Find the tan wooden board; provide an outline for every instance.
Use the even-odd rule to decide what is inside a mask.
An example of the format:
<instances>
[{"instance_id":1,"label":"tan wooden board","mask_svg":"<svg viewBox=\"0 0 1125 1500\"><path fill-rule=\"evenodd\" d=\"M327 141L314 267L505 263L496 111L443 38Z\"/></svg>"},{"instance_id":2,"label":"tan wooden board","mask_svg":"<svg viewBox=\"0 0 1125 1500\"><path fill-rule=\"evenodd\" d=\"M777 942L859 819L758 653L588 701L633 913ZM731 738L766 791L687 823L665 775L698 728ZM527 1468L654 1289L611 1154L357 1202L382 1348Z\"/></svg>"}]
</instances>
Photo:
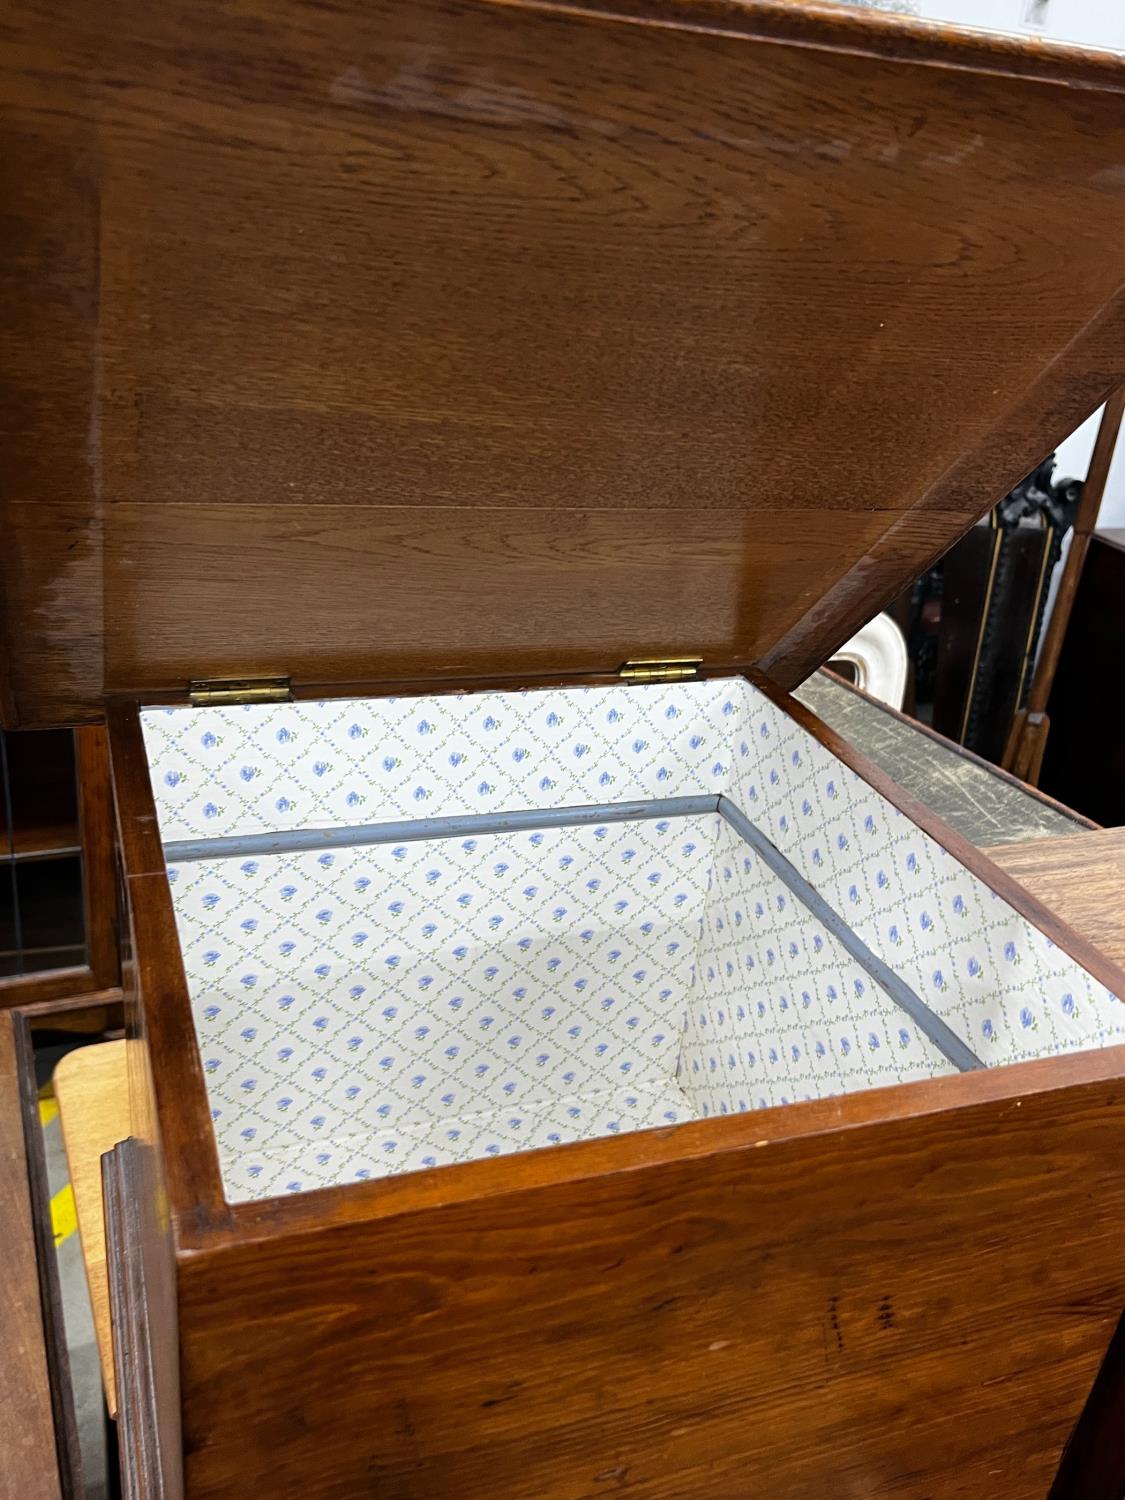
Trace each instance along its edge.
<instances>
[{"instance_id":1,"label":"tan wooden board","mask_svg":"<svg viewBox=\"0 0 1125 1500\"><path fill-rule=\"evenodd\" d=\"M990 858L1111 960L1125 965L1125 827L995 847L985 851Z\"/></svg>"},{"instance_id":2,"label":"tan wooden board","mask_svg":"<svg viewBox=\"0 0 1125 1500\"><path fill-rule=\"evenodd\" d=\"M130 1134L125 1042L121 1040L83 1047L66 1055L55 1070L54 1083L79 1228L108 1408L112 1417L116 1418L117 1407L106 1261L106 1245L101 1182L101 1156Z\"/></svg>"}]
</instances>

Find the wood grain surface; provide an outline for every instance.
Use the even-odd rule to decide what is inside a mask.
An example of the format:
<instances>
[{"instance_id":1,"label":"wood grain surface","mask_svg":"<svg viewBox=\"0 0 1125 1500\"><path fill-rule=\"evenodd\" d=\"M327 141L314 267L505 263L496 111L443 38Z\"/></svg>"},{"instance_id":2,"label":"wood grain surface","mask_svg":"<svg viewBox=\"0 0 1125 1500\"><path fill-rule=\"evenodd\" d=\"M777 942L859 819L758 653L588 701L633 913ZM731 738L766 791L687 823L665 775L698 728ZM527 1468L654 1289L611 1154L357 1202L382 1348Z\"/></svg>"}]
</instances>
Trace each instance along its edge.
<instances>
[{"instance_id":1,"label":"wood grain surface","mask_svg":"<svg viewBox=\"0 0 1125 1500\"><path fill-rule=\"evenodd\" d=\"M784 684L797 681L941 551L1102 399L1125 365L1122 66L1066 50L950 36L894 17L852 18L837 7L654 5L625 14L467 0L325 5L298 0L123 5L109 30L95 26L87 0L15 0L6 13L0 84L0 163L8 204L0 269L6 306L2 582L7 661L0 713L25 725L92 718L107 692L175 688L195 676L280 670L305 683L611 672L627 657L690 652L718 664L764 663Z\"/></svg>"},{"instance_id":2,"label":"wood grain surface","mask_svg":"<svg viewBox=\"0 0 1125 1500\"><path fill-rule=\"evenodd\" d=\"M1125 1209L1125 1115L1118 1078L757 1145L556 1186L536 1185L529 1165L525 1189L301 1235L277 1235L180 1260L186 1494L204 1500L267 1487L274 1496L343 1500L370 1493L389 1500L587 1500L614 1493L640 1500L866 1500L1043 1499L1125 1301L1119 1224Z\"/></svg>"},{"instance_id":3,"label":"wood grain surface","mask_svg":"<svg viewBox=\"0 0 1125 1500\"><path fill-rule=\"evenodd\" d=\"M164 1387L163 1369L178 1356L175 1329L167 1326L164 1287L152 1279L155 1268L147 1249L151 1234L149 1185L145 1181L147 1147L131 1137L119 1143L102 1158L106 1231L108 1284L113 1323L115 1383L119 1393L118 1438L122 1500L183 1500L178 1404Z\"/></svg>"},{"instance_id":4,"label":"wood grain surface","mask_svg":"<svg viewBox=\"0 0 1125 1500\"><path fill-rule=\"evenodd\" d=\"M3 1257L0 1278L0 1495L17 1500L59 1500L62 1494L56 1455L56 1443L29 1187L12 1016L0 1011L0 1220L3 1224Z\"/></svg>"},{"instance_id":5,"label":"wood grain surface","mask_svg":"<svg viewBox=\"0 0 1125 1500\"><path fill-rule=\"evenodd\" d=\"M1036 840L993 848L985 852L994 862L1055 912L1060 921L1084 934L1108 959L1125 967L1125 827L1076 834L1063 839Z\"/></svg>"},{"instance_id":6,"label":"wood grain surface","mask_svg":"<svg viewBox=\"0 0 1125 1500\"><path fill-rule=\"evenodd\" d=\"M106 1263L106 1234L102 1195L102 1156L131 1134L126 1046L124 1039L76 1049L65 1056L55 1069L54 1084L73 1194L108 1411L116 1419L117 1407Z\"/></svg>"}]
</instances>

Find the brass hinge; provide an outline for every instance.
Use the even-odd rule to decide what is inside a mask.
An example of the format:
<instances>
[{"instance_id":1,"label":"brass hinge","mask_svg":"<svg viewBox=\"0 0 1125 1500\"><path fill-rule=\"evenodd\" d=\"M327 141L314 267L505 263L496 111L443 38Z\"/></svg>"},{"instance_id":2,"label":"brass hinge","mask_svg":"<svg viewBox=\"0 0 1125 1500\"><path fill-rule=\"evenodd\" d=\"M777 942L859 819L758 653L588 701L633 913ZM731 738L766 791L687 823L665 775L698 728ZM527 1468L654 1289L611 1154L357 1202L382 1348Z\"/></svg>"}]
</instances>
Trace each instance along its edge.
<instances>
[{"instance_id":1,"label":"brass hinge","mask_svg":"<svg viewBox=\"0 0 1125 1500\"><path fill-rule=\"evenodd\" d=\"M698 678L703 658L667 658L646 660L628 661L619 669L618 675L626 682L639 683L677 681Z\"/></svg>"},{"instance_id":2,"label":"brass hinge","mask_svg":"<svg viewBox=\"0 0 1125 1500\"><path fill-rule=\"evenodd\" d=\"M291 701L292 695L290 678L286 676L255 678L198 680L189 684L189 700L192 706L204 707Z\"/></svg>"}]
</instances>

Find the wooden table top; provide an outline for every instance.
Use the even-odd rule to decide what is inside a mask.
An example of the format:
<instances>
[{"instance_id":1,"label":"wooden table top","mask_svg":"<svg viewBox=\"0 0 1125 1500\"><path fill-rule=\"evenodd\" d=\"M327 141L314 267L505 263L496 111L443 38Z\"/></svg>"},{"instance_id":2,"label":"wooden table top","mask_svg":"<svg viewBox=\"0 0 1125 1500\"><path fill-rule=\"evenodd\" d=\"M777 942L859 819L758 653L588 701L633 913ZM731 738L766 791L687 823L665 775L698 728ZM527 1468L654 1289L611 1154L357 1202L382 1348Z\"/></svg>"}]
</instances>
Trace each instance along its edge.
<instances>
[{"instance_id":1,"label":"wooden table top","mask_svg":"<svg viewBox=\"0 0 1125 1500\"><path fill-rule=\"evenodd\" d=\"M1115 828L992 847L984 851L997 864L1118 965L1125 966L1125 828Z\"/></svg>"},{"instance_id":2,"label":"wooden table top","mask_svg":"<svg viewBox=\"0 0 1125 1500\"><path fill-rule=\"evenodd\" d=\"M73 1192L108 1408L112 1418L117 1414L101 1179L101 1156L130 1134L125 1041L113 1041L75 1049L60 1060L53 1078Z\"/></svg>"}]
</instances>

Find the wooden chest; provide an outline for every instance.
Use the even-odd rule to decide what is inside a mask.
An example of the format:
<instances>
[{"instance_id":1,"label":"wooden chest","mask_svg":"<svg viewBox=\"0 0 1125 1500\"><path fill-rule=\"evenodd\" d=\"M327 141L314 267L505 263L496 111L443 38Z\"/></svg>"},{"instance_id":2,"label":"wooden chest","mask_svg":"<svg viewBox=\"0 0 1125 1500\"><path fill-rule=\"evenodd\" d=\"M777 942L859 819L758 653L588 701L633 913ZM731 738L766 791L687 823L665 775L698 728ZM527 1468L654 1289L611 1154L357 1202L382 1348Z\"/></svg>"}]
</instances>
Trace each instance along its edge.
<instances>
[{"instance_id":1,"label":"wooden chest","mask_svg":"<svg viewBox=\"0 0 1125 1500\"><path fill-rule=\"evenodd\" d=\"M1123 64L1115 57L783 0L573 6L518 3L123 5L107 24L82 0L16 0L1 74L7 306L1 711L11 727L109 718L126 908L134 1138L108 1162L124 1445L137 1494L458 1500L1045 1497L1125 1302L1122 973L785 695L1097 405L1125 373ZM1072 1468L1066 1494L1109 1497Z\"/></svg>"}]
</instances>

